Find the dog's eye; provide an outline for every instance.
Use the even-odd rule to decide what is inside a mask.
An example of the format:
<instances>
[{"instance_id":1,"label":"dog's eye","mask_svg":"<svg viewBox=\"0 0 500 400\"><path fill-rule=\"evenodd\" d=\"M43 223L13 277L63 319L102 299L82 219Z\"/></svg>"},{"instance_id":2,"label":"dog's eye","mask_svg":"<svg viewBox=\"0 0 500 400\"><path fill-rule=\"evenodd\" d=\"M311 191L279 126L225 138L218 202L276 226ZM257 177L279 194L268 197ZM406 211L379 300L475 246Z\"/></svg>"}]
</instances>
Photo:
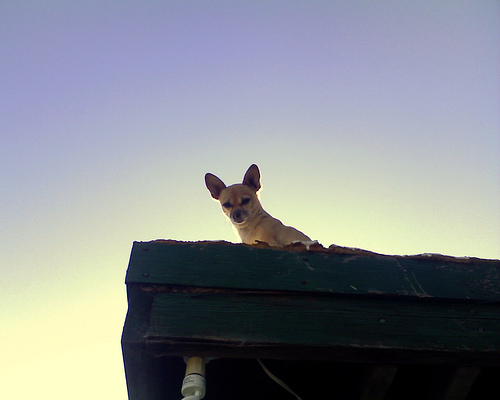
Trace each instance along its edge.
<instances>
[{"instance_id":1,"label":"dog's eye","mask_svg":"<svg viewBox=\"0 0 500 400\"><path fill-rule=\"evenodd\" d=\"M241 201L241 205L245 205L249 203L251 199L249 198L243 198Z\"/></svg>"},{"instance_id":2,"label":"dog's eye","mask_svg":"<svg viewBox=\"0 0 500 400\"><path fill-rule=\"evenodd\" d=\"M230 208L231 207L231 203L229 202L224 202L226 203L222 204L222 207L226 208Z\"/></svg>"}]
</instances>

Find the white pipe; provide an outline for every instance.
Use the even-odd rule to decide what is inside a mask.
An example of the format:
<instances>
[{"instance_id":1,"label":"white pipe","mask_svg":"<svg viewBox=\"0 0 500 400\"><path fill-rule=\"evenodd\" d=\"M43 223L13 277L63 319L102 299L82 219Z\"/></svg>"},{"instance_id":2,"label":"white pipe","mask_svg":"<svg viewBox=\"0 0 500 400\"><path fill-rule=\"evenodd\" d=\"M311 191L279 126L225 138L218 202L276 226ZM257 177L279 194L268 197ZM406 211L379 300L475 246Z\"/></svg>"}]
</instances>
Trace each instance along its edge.
<instances>
[{"instance_id":1,"label":"white pipe","mask_svg":"<svg viewBox=\"0 0 500 400\"><path fill-rule=\"evenodd\" d=\"M186 365L186 371L184 380L183 380L181 392L184 397L183 400L200 400L204 398L206 390L205 379L205 359L198 357L190 357L185 359Z\"/></svg>"},{"instance_id":2,"label":"white pipe","mask_svg":"<svg viewBox=\"0 0 500 400\"><path fill-rule=\"evenodd\" d=\"M182 400L199 400L201 399L200 396L195 394L196 395L191 395L183 398Z\"/></svg>"}]
</instances>

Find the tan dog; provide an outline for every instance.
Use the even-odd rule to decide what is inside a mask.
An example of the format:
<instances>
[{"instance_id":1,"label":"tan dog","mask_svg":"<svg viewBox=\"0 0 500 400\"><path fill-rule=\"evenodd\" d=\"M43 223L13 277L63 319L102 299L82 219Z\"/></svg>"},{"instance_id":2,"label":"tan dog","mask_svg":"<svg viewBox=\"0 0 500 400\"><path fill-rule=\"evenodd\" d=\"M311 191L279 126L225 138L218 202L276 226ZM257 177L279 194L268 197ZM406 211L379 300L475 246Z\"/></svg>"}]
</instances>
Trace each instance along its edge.
<instances>
[{"instance_id":1,"label":"tan dog","mask_svg":"<svg viewBox=\"0 0 500 400\"><path fill-rule=\"evenodd\" d=\"M237 230L243 243L252 244L256 241L267 242L269 245L282 247L293 242L299 241L310 242L310 238L305 235L293 227L286 226L280 221L274 218L264 211L258 198L256 193L260 188L260 173L257 165L253 164L247 171L244 177L242 184L235 184L228 187L219 178L212 174L208 173L205 176L206 185L213 198L219 200L223 210Z\"/></svg>"}]
</instances>

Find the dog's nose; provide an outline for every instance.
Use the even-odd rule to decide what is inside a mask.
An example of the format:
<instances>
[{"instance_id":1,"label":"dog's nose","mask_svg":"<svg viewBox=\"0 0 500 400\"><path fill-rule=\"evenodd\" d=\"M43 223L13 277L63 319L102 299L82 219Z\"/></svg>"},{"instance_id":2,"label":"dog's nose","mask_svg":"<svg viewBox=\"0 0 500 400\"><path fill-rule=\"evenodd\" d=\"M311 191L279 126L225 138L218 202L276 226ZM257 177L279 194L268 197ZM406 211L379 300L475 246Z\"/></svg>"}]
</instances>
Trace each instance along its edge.
<instances>
[{"instance_id":1,"label":"dog's nose","mask_svg":"<svg viewBox=\"0 0 500 400\"><path fill-rule=\"evenodd\" d=\"M240 210L235 210L232 215L231 217L233 220L234 221L239 223L243 221L244 217L244 213Z\"/></svg>"}]
</instances>

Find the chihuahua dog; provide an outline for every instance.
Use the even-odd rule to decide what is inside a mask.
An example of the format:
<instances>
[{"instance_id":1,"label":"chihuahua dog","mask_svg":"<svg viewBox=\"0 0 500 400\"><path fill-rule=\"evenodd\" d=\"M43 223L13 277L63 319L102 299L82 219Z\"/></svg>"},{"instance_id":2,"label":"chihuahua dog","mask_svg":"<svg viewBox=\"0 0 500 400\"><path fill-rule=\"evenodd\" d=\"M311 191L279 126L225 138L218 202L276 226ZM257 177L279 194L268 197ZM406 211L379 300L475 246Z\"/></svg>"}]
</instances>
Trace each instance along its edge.
<instances>
[{"instance_id":1,"label":"chihuahua dog","mask_svg":"<svg viewBox=\"0 0 500 400\"><path fill-rule=\"evenodd\" d=\"M262 207L257 195L257 193L260 188L260 173L257 165L253 164L249 168L245 174L242 184L236 184L226 187L222 180L210 173L205 174L205 179L206 185L213 198L219 201L222 206L223 211L235 227L243 243L249 244L253 244L257 241L265 242L272 246L282 247L293 242L300 241L310 243L311 239L307 236L293 227L285 226L282 222L268 214Z\"/></svg>"}]
</instances>

